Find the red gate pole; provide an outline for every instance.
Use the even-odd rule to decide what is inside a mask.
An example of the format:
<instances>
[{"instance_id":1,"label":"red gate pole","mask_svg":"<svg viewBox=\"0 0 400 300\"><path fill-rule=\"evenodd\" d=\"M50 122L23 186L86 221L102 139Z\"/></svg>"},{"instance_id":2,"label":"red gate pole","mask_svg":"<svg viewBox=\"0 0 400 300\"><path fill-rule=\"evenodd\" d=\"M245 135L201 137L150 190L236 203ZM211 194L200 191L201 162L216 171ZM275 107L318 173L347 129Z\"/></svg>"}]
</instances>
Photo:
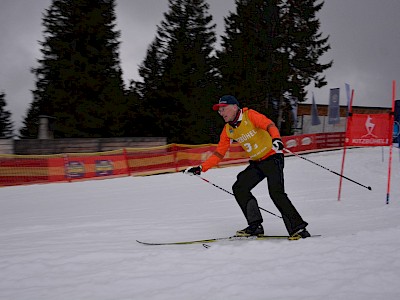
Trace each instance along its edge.
<instances>
[{"instance_id":1,"label":"red gate pole","mask_svg":"<svg viewBox=\"0 0 400 300\"><path fill-rule=\"evenodd\" d=\"M395 96L396 90L396 82L394 79L392 82L392 110L390 114L390 128L389 132L390 152L389 156L388 175L387 193L386 198L386 204L389 204L390 198L390 193L391 173L392 158L393 148L393 137L394 117Z\"/></svg>"},{"instance_id":2,"label":"red gate pole","mask_svg":"<svg viewBox=\"0 0 400 300\"><path fill-rule=\"evenodd\" d=\"M351 97L350 102L348 115L346 121L346 129L344 145L343 150L343 155L342 160L339 186L338 195L338 201L340 201L341 196L341 192L343 176L345 160L346 153L346 149L347 139L349 138L348 134L349 124L351 124L352 106L354 94L354 88L351 93Z\"/></svg>"}]
</instances>

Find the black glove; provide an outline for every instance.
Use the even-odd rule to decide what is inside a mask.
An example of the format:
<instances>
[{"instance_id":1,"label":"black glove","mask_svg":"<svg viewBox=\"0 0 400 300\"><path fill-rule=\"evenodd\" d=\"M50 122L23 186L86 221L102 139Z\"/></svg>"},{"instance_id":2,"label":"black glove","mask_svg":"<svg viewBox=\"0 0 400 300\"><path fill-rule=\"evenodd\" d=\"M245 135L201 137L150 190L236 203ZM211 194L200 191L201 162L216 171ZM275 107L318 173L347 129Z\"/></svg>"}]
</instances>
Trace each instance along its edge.
<instances>
[{"instance_id":1,"label":"black glove","mask_svg":"<svg viewBox=\"0 0 400 300\"><path fill-rule=\"evenodd\" d=\"M186 174L193 175L200 175L202 170L202 166L197 166L195 167L190 167L186 169L184 173Z\"/></svg>"},{"instance_id":2,"label":"black glove","mask_svg":"<svg viewBox=\"0 0 400 300\"><path fill-rule=\"evenodd\" d=\"M281 139L277 138L274 138L272 141L272 148L276 151L280 151L284 149L284 145Z\"/></svg>"}]
</instances>

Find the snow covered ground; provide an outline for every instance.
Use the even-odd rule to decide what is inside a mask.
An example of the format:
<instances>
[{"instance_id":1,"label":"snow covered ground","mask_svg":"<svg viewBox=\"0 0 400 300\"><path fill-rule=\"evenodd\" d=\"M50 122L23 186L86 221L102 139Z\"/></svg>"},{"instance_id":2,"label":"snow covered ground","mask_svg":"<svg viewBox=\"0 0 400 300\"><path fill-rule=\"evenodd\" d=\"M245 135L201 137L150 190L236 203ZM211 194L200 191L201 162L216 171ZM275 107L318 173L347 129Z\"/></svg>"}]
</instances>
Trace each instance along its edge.
<instances>
[{"instance_id":1,"label":"snow covered ground","mask_svg":"<svg viewBox=\"0 0 400 300\"><path fill-rule=\"evenodd\" d=\"M353 299L399 299L398 282L400 274L400 168L399 149L394 149L392 180L391 203L386 206L388 148L376 148L348 149L344 175L372 188L372 192L344 179L341 202L337 201L339 177L298 157L286 157L285 173L287 194L309 224L309 231L323 237L294 241L281 240L267 241L230 241L214 243L207 249L200 244L172 246L146 246L136 243L135 239L147 241L177 241L228 236L247 225L233 197L198 178L180 173L143 177L131 177L116 179L70 183L8 187L0 189L0 299L12 300L145 299L308 299ZM203 177L230 191L237 174L244 166L209 170ZM309 159L340 173L342 150L305 155ZM286 234L282 221L278 217L263 213L266 234ZM278 213L268 196L266 184L261 183L254 191L260 206L275 213Z\"/></svg>"}]
</instances>

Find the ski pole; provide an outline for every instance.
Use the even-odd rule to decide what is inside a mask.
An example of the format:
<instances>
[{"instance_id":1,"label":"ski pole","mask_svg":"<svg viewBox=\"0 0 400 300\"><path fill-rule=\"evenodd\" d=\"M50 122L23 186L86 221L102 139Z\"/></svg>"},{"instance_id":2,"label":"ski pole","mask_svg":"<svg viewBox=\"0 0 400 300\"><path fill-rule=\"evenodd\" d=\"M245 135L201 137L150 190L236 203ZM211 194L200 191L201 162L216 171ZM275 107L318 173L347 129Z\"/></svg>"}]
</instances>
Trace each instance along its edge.
<instances>
[{"instance_id":1,"label":"ski pole","mask_svg":"<svg viewBox=\"0 0 400 300\"><path fill-rule=\"evenodd\" d=\"M285 148L284 149L285 151L298 157L322 168L332 173L350 181L363 187L369 190L371 190L373 189L369 186L364 185L356 181L338 173L327 168L315 162L297 154Z\"/></svg>"},{"instance_id":2,"label":"ski pole","mask_svg":"<svg viewBox=\"0 0 400 300\"><path fill-rule=\"evenodd\" d=\"M217 185L202 177L198 175L195 176L197 177L208 183L221 190L229 194L234 196L235 195L231 192ZM259 207L259 209L264 211L279 218L283 218L282 217L271 212L261 207Z\"/></svg>"}]
</instances>

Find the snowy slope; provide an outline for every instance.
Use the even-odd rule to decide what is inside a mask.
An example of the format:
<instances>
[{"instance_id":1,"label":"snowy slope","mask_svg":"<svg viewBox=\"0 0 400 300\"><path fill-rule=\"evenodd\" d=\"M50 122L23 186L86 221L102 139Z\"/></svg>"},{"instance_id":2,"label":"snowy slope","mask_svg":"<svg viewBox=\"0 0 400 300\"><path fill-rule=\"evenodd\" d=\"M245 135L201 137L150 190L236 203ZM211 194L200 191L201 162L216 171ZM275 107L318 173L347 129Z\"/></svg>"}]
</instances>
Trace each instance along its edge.
<instances>
[{"instance_id":1,"label":"snowy slope","mask_svg":"<svg viewBox=\"0 0 400 300\"><path fill-rule=\"evenodd\" d=\"M286 157L285 173L287 193L306 221L310 222L309 231L323 237L296 241L246 241L214 243L207 249L201 245L167 246L146 246L135 243L136 239L148 241L176 241L227 236L246 226L245 220L232 196L197 178L179 173L145 177L132 177L107 180L0 188L0 300L109 299L306 299L363 299L399 299L397 285L400 272L400 193L399 189L400 175L399 150L394 148L391 203L386 206L388 148L364 148L347 150L345 175L367 186L373 187L370 191L344 179L341 202L337 201L339 177L297 157ZM230 191L237 173L246 166L212 169L201 176ZM340 173L342 150L305 155L309 159ZM286 234L282 219L263 213L266 234ZM266 184L261 183L254 191L262 208L278 213L268 196Z\"/></svg>"}]
</instances>

